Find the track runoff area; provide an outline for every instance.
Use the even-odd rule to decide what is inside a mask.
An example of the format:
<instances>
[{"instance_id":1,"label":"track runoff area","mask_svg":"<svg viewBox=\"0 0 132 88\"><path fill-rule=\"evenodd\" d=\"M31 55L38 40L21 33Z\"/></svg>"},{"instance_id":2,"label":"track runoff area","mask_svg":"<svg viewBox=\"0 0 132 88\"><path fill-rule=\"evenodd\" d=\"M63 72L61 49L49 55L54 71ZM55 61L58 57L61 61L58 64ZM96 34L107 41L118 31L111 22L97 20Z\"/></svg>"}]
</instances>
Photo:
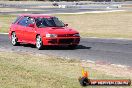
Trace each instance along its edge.
<instances>
[{"instance_id":1,"label":"track runoff area","mask_svg":"<svg viewBox=\"0 0 132 88\"><path fill-rule=\"evenodd\" d=\"M130 86L131 84L131 80L129 79L89 79L89 75L88 71L85 71L83 67L82 72L82 77L79 77L78 79L81 86Z\"/></svg>"}]
</instances>

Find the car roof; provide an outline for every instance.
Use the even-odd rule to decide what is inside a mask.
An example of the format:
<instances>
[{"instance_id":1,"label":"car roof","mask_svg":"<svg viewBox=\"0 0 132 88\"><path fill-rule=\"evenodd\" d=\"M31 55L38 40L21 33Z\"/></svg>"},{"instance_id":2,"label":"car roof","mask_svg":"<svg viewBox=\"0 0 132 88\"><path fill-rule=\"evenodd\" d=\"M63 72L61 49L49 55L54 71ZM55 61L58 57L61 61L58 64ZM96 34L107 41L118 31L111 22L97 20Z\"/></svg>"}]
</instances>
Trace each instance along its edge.
<instances>
[{"instance_id":1,"label":"car roof","mask_svg":"<svg viewBox=\"0 0 132 88\"><path fill-rule=\"evenodd\" d=\"M35 18L41 17L40 18L42 17L43 18L49 18L54 17L54 16L42 14L21 14L18 16L27 16Z\"/></svg>"}]
</instances>

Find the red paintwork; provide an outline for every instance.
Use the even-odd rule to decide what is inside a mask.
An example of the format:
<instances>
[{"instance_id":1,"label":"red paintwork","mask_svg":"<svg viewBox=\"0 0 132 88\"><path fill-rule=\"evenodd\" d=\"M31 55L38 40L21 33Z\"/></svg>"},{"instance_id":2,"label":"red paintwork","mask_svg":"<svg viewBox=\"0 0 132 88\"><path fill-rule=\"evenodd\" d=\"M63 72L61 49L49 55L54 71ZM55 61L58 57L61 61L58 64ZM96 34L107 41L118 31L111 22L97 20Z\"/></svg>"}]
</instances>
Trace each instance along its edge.
<instances>
[{"instance_id":1,"label":"red paintwork","mask_svg":"<svg viewBox=\"0 0 132 88\"><path fill-rule=\"evenodd\" d=\"M17 24L20 19L14 24L11 24L11 26L9 32L9 37L11 40L11 33L14 32L15 32L18 39L18 42L30 43L31 44L36 44L36 36L39 34L41 36L43 43L43 45L78 45L80 40L80 37L78 36L65 36L65 34L67 35L72 34L70 35L78 33L77 31L71 28L65 27L60 27L62 28L58 27L60 28L54 27L39 28L35 25L34 29L33 27L28 27L22 26ZM45 15L41 14L24 14L20 15L20 16L24 17L22 16L27 16L35 18L40 17L45 18L49 18L54 16ZM69 44L59 43L60 39L73 39L73 42ZM56 34L58 35L57 38L48 38L46 37L46 33L52 34ZM56 43L51 43L51 41L56 41Z\"/></svg>"}]
</instances>

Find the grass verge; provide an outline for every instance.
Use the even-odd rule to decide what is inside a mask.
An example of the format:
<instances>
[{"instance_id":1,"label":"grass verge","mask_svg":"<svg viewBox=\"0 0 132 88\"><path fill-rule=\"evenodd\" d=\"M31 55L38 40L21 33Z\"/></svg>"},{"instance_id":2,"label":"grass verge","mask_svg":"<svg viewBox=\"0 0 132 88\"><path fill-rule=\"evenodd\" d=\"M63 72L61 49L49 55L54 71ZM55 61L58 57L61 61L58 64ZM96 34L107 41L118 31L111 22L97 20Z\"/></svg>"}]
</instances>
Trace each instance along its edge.
<instances>
[{"instance_id":1,"label":"grass verge","mask_svg":"<svg viewBox=\"0 0 132 88\"><path fill-rule=\"evenodd\" d=\"M69 14L58 14L54 15L58 17L64 21L64 22L69 24L69 28L70 27L74 28L80 32L81 36L86 37L93 37L110 38L132 38L132 34L131 36L132 30L132 24L131 26L132 20L132 12L114 12L112 13L101 13L95 14L97 13L81 14L77 14L73 15ZM8 32L9 26L14 18L15 18L15 16L9 15L0 15L0 32Z\"/></svg>"},{"instance_id":2,"label":"grass verge","mask_svg":"<svg viewBox=\"0 0 132 88\"><path fill-rule=\"evenodd\" d=\"M132 30L131 31L132 27L132 24L131 26L132 20L131 21L132 16L132 12L114 12L110 13L97 13L99 14L94 13L86 14L70 15L71 14L67 15L56 15L59 17L63 20L66 22L64 23L69 23L69 27L70 26L76 29L80 32L82 36L89 37L95 37L112 38L132 38L132 34L131 36Z\"/></svg>"},{"instance_id":3,"label":"grass verge","mask_svg":"<svg viewBox=\"0 0 132 88\"><path fill-rule=\"evenodd\" d=\"M14 15L0 15L0 32L4 33L8 32L10 26L13 21L15 21L16 16Z\"/></svg>"},{"instance_id":4,"label":"grass verge","mask_svg":"<svg viewBox=\"0 0 132 88\"><path fill-rule=\"evenodd\" d=\"M0 52L0 87L3 88L81 88L81 87L78 81L78 77L81 76L81 70L80 61L67 59L50 56L42 55L38 55L26 53L22 53L4 52ZM87 67L86 70L93 74L90 74L90 78L100 78L98 79L107 78L117 78L119 77L115 77L108 75L107 75L104 73L93 69L89 67ZM88 87L91 88L107 88L104 86L105 87L100 87L96 86L97 87ZM111 88L123 88L121 87L108 87ZM127 87L125 88L129 88L131 87Z\"/></svg>"}]
</instances>

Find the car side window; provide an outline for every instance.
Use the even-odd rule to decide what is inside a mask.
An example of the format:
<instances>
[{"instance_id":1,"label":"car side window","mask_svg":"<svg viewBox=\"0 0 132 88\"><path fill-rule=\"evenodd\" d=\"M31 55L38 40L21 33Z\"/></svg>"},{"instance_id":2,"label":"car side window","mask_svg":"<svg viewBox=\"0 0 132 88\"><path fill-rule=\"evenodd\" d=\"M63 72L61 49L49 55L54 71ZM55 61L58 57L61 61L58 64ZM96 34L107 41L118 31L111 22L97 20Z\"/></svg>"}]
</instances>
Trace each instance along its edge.
<instances>
[{"instance_id":1,"label":"car side window","mask_svg":"<svg viewBox=\"0 0 132 88\"><path fill-rule=\"evenodd\" d=\"M45 26L43 24L42 18L39 18L35 19L35 20L37 27L41 28L41 27Z\"/></svg>"},{"instance_id":2,"label":"car side window","mask_svg":"<svg viewBox=\"0 0 132 88\"><path fill-rule=\"evenodd\" d=\"M23 26L27 26L28 18L30 17L23 17L18 23L18 24Z\"/></svg>"},{"instance_id":3,"label":"car side window","mask_svg":"<svg viewBox=\"0 0 132 88\"><path fill-rule=\"evenodd\" d=\"M27 25L32 24L34 24L35 23L34 18L29 17L27 23Z\"/></svg>"}]
</instances>

